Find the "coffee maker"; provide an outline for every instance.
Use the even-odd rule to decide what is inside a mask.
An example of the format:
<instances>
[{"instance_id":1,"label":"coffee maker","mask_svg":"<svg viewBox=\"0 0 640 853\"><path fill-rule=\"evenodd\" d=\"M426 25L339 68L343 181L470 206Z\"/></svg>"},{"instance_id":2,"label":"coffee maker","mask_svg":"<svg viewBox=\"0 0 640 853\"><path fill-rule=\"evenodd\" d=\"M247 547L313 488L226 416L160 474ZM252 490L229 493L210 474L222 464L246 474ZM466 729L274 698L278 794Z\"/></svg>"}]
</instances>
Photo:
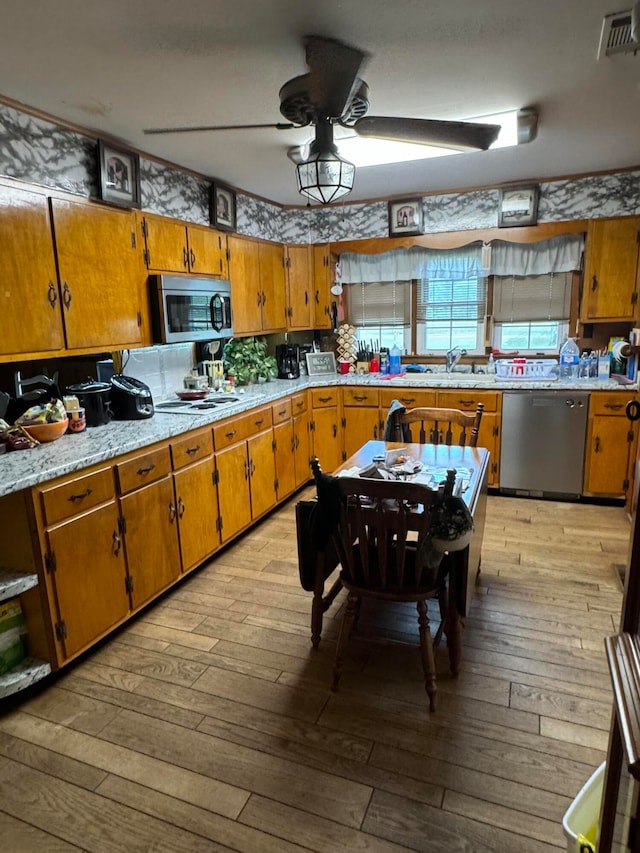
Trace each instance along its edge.
<instances>
[{"instance_id":1,"label":"coffee maker","mask_svg":"<svg viewBox=\"0 0 640 853\"><path fill-rule=\"evenodd\" d=\"M276 346L276 358L278 370L278 378L283 379L296 379L300 377L299 358L299 347L295 344L281 344Z\"/></svg>"}]
</instances>

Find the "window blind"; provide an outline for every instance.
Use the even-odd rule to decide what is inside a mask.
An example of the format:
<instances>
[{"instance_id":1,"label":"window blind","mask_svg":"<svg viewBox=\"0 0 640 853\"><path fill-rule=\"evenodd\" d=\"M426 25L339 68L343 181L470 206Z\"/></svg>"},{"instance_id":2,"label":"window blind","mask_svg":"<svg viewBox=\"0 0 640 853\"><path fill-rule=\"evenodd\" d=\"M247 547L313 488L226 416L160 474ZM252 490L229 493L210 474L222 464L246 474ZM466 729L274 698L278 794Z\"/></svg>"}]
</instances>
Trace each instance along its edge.
<instances>
[{"instance_id":1,"label":"window blind","mask_svg":"<svg viewBox=\"0 0 640 853\"><path fill-rule=\"evenodd\" d=\"M347 300L349 322L357 326L375 325L384 326L408 326L410 322L410 283L406 280L396 282L371 282L345 285L344 290Z\"/></svg>"},{"instance_id":2,"label":"window blind","mask_svg":"<svg viewBox=\"0 0 640 853\"><path fill-rule=\"evenodd\" d=\"M417 306L417 318L419 322L434 320L482 320L486 312L486 278L474 277L456 280L446 279L422 278L418 283Z\"/></svg>"},{"instance_id":3,"label":"window blind","mask_svg":"<svg viewBox=\"0 0 640 853\"><path fill-rule=\"evenodd\" d=\"M493 313L495 322L506 322L521 321L526 322L548 320L560 321L569 319L572 274L568 272L533 276L494 276L494 300Z\"/></svg>"}]
</instances>

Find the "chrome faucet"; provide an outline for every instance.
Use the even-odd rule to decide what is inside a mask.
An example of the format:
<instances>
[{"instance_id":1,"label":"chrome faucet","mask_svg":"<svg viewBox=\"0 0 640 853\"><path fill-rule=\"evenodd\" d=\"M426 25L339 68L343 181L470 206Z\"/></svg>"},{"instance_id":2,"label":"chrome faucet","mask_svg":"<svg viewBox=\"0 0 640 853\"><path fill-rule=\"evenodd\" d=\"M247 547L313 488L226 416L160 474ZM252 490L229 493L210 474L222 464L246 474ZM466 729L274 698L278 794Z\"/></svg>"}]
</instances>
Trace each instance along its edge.
<instances>
[{"instance_id":1,"label":"chrome faucet","mask_svg":"<svg viewBox=\"0 0 640 853\"><path fill-rule=\"evenodd\" d=\"M447 352L445 358L445 368L447 373L451 372L463 356L467 354L467 351L457 346L455 346L448 351Z\"/></svg>"}]
</instances>

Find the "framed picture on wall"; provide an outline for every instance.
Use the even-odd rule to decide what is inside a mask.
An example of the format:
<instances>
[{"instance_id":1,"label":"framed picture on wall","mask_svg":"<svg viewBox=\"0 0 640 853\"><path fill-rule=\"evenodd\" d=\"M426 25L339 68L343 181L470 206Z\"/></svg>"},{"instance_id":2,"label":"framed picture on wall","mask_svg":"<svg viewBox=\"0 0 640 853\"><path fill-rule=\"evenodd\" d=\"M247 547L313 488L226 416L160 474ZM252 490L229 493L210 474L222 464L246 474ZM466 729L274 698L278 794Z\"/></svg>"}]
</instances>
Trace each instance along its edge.
<instances>
[{"instance_id":1,"label":"framed picture on wall","mask_svg":"<svg viewBox=\"0 0 640 853\"><path fill-rule=\"evenodd\" d=\"M211 188L210 211L210 217L211 225L218 229L228 231L236 231L236 192L225 186L214 182Z\"/></svg>"},{"instance_id":2,"label":"framed picture on wall","mask_svg":"<svg viewBox=\"0 0 640 853\"><path fill-rule=\"evenodd\" d=\"M390 237L405 235L409 236L422 234L424 226L423 223L422 198L416 198L414 199L406 199L398 201L391 201L388 203L389 235Z\"/></svg>"},{"instance_id":3,"label":"framed picture on wall","mask_svg":"<svg viewBox=\"0 0 640 853\"><path fill-rule=\"evenodd\" d=\"M139 157L136 153L116 147L102 140L98 140L98 166L100 199L109 203L128 208L141 208L140 188Z\"/></svg>"},{"instance_id":4,"label":"framed picture on wall","mask_svg":"<svg viewBox=\"0 0 640 853\"><path fill-rule=\"evenodd\" d=\"M498 227L506 227L535 225L537 221L539 190L539 185L530 185L526 186L502 188L500 192Z\"/></svg>"}]
</instances>

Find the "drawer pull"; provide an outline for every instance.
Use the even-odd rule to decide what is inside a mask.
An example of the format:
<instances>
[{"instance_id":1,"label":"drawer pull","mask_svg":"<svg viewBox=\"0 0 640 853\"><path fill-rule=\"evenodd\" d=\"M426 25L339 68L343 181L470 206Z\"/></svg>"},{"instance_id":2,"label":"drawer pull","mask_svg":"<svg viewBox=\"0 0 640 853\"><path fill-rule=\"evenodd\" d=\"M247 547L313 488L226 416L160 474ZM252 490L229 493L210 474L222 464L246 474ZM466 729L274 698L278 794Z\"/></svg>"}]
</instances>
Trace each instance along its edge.
<instances>
[{"instance_id":1,"label":"drawer pull","mask_svg":"<svg viewBox=\"0 0 640 853\"><path fill-rule=\"evenodd\" d=\"M279 410L278 415L278 416L283 417L285 416L287 411L286 409Z\"/></svg>"},{"instance_id":2,"label":"drawer pull","mask_svg":"<svg viewBox=\"0 0 640 853\"><path fill-rule=\"evenodd\" d=\"M297 408L301 408L304 406L304 402L303 400L299 400L295 404Z\"/></svg>"},{"instance_id":3,"label":"drawer pull","mask_svg":"<svg viewBox=\"0 0 640 853\"><path fill-rule=\"evenodd\" d=\"M359 402L368 400L368 395L354 395L353 398L355 401Z\"/></svg>"},{"instance_id":4,"label":"drawer pull","mask_svg":"<svg viewBox=\"0 0 640 853\"><path fill-rule=\"evenodd\" d=\"M324 403L330 402L332 399L330 396L328 397L320 397L318 398L319 402Z\"/></svg>"},{"instance_id":5,"label":"drawer pull","mask_svg":"<svg viewBox=\"0 0 640 853\"><path fill-rule=\"evenodd\" d=\"M136 473L140 476L143 476L153 471L156 467L154 463L150 463L148 466L139 468Z\"/></svg>"},{"instance_id":6,"label":"drawer pull","mask_svg":"<svg viewBox=\"0 0 640 853\"><path fill-rule=\"evenodd\" d=\"M236 431L235 429L225 433L225 437L230 438L231 438L236 435Z\"/></svg>"},{"instance_id":7,"label":"drawer pull","mask_svg":"<svg viewBox=\"0 0 640 853\"><path fill-rule=\"evenodd\" d=\"M84 492L77 494L72 495L67 499L73 502L82 500L92 494L92 488L87 488Z\"/></svg>"},{"instance_id":8,"label":"drawer pull","mask_svg":"<svg viewBox=\"0 0 640 853\"><path fill-rule=\"evenodd\" d=\"M264 419L262 418L255 421L254 420L254 425L257 427L261 426L264 422Z\"/></svg>"},{"instance_id":9,"label":"drawer pull","mask_svg":"<svg viewBox=\"0 0 640 853\"><path fill-rule=\"evenodd\" d=\"M469 400L461 399L458 402L463 405L468 406L470 406L474 404L474 400L473 399Z\"/></svg>"},{"instance_id":10,"label":"drawer pull","mask_svg":"<svg viewBox=\"0 0 640 853\"><path fill-rule=\"evenodd\" d=\"M615 410L619 410L624 407L622 403L605 403L603 407L608 409Z\"/></svg>"},{"instance_id":11,"label":"drawer pull","mask_svg":"<svg viewBox=\"0 0 640 853\"><path fill-rule=\"evenodd\" d=\"M189 455L196 453L200 450L200 445L195 445L197 446L187 448L185 452Z\"/></svg>"},{"instance_id":12,"label":"drawer pull","mask_svg":"<svg viewBox=\"0 0 640 853\"><path fill-rule=\"evenodd\" d=\"M404 404L409 405L414 403L416 398L408 398L404 397L399 399Z\"/></svg>"}]
</instances>

